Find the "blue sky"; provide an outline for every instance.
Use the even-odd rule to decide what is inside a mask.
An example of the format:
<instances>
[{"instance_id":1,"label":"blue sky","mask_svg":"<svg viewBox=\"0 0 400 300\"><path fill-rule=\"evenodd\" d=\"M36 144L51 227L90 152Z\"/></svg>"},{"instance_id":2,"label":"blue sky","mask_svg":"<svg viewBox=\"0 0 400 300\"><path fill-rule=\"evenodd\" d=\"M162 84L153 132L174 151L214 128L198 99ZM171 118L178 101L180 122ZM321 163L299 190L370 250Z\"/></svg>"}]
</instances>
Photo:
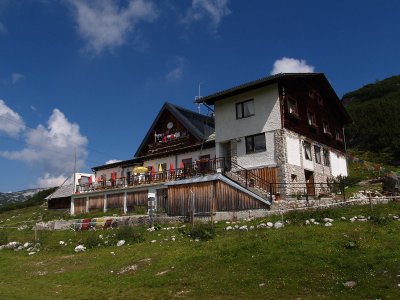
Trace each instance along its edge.
<instances>
[{"instance_id":1,"label":"blue sky","mask_svg":"<svg viewBox=\"0 0 400 300\"><path fill-rule=\"evenodd\" d=\"M84 171L113 159L128 159L132 157L163 103L167 101L195 110L193 102L201 82L201 94L205 95L277 72L324 72L339 96L364 85L400 73L400 1L269 1L209 0L165 1L130 0L120 1L92 0L0 0L0 191L5 192L40 186L51 186L63 180L74 169L74 154L76 150L79 170Z\"/></svg>"}]
</instances>

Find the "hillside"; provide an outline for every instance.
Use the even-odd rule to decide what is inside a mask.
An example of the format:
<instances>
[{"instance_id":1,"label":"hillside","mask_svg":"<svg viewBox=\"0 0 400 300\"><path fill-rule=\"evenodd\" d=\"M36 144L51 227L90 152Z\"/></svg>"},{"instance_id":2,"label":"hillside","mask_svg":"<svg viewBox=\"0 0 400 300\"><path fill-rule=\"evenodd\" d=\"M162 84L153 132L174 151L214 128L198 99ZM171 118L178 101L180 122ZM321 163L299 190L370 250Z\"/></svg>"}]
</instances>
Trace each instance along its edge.
<instances>
[{"instance_id":1,"label":"hillside","mask_svg":"<svg viewBox=\"0 0 400 300\"><path fill-rule=\"evenodd\" d=\"M0 230L4 245L8 240L23 243L34 243L41 250L29 256L29 249L17 251L10 249L0 250L0 294L2 299L183 299L355 299L400 299L399 261L400 225L400 203L392 202L386 205L366 206L352 206L344 208L291 213L283 216L278 215L264 219L215 224L208 240L197 238L202 232L200 224L196 224L197 235L189 237L190 228L188 224L180 224L170 227L160 225L156 231L149 231L144 227L83 231L38 231L36 243L31 229L19 230L5 227ZM46 212L40 207L33 207L0 214L0 223L4 226L11 226L18 221L21 215L29 216L32 220L38 220L38 212ZM265 223L282 221L283 217L286 225L280 229L266 228ZM82 253L75 253L74 249L79 244L84 244L88 249ZM325 216L334 219L331 226L325 226ZM246 226L249 230L227 230L227 228ZM119 247L115 244L121 237L127 243ZM351 220L360 215L366 216L359 220Z\"/></svg>"},{"instance_id":2,"label":"hillside","mask_svg":"<svg viewBox=\"0 0 400 300\"><path fill-rule=\"evenodd\" d=\"M0 191L0 206L5 205L12 204L20 202L23 202L29 199L35 194L43 190L45 190L41 188L37 189L29 189L21 191L16 192L2 193Z\"/></svg>"},{"instance_id":3,"label":"hillside","mask_svg":"<svg viewBox=\"0 0 400 300\"><path fill-rule=\"evenodd\" d=\"M344 95L342 101L353 120L353 124L347 128L346 136L348 147L352 150L369 152L368 159L380 163L387 163L396 165L400 165L400 126L398 125L400 121L400 76L395 76L367 85L357 90L348 93Z\"/></svg>"}]
</instances>

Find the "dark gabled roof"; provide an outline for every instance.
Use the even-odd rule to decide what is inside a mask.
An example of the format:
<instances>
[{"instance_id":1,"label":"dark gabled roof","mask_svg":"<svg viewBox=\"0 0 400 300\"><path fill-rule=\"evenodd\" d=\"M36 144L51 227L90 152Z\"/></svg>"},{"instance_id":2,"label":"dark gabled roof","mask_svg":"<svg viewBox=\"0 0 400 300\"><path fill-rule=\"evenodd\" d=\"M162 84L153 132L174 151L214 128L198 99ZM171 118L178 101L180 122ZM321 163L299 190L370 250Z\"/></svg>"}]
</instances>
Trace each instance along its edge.
<instances>
[{"instance_id":1,"label":"dark gabled roof","mask_svg":"<svg viewBox=\"0 0 400 300\"><path fill-rule=\"evenodd\" d=\"M146 135L142 141L135 154L135 157L137 157L154 131L155 127L160 119L164 111L169 111L188 131L191 134L197 139L201 141L205 140L215 131L214 119L212 118L198 113L176 105L166 102L162 107L159 112L152 124Z\"/></svg>"},{"instance_id":2,"label":"dark gabled roof","mask_svg":"<svg viewBox=\"0 0 400 300\"><path fill-rule=\"evenodd\" d=\"M267 86L272 84L277 83L284 79L305 78L315 78L321 80L326 86L339 106L347 121L347 122L351 123L351 119L347 112L344 108L339 98L333 88L330 84L324 73L281 73L265 77L252 81L235 86L231 88L214 93L196 100L195 103L205 103L209 105L214 105L215 102L233 96L253 90Z\"/></svg>"}]
</instances>

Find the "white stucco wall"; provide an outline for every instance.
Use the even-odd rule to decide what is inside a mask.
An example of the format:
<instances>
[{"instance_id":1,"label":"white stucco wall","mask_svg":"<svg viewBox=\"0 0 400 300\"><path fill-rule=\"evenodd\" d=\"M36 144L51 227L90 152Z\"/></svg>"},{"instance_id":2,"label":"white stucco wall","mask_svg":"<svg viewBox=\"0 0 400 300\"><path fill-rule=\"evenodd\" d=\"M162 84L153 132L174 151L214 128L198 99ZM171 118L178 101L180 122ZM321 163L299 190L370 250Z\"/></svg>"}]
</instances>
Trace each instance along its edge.
<instances>
[{"instance_id":1,"label":"white stucco wall","mask_svg":"<svg viewBox=\"0 0 400 300\"><path fill-rule=\"evenodd\" d=\"M236 138L275 130L281 128L280 108L279 101L278 86L275 84L262 88L219 101L215 102L215 116L216 142L221 142L230 140ZM255 115L246 118L236 119L236 103L248 100L250 99L254 99L254 105Z\"/></svg>"},{"instance_id":2,"label":"white stucco wall","mask_svg":"<svg viewBox=\"0 0 400 300\"><path fill-rule=\"evenodd\" d=\"M107 180L111 178L111 173L113 172L117 172L117 177L125 176L121 167L117 167L113 168L100 170L95 173L95 177L96 179L102 175L106 175L106 178Z\"/></svg>"},{"instance_id":3,"label":"white stucco wall","mask_svg":"<svg viewBox=\"0 0 400 300\"><path fill-rule=\"evenodd\" d=\"M241 166L245 168L253 168L265 166L276 166L275 155L275 149L274 132L265 132L266 144L266 151L256 153L246 154L246 146L245 137L240 137L241 141L237 143L237 163Z\"/></svg>"},{"instance_id":4,"label":"white stucco wall","mask_svg":"<svg viewBox=\"0 0 400 300\"><path fill-rule=\"evenodd\" d=\"M287 162L292 165L299 166L301 166L301 159L300 154L301 156L300 145L300 139L295 137L290 136L286 136L286 144L287 150L286 148L287 154Z\"/></svg>"},{"instance_id":5,"label":"white stucco wall","mask_svg":"<svg viewBox=\"0 0 400 300\"><path fill-rule=\"evenodd\" d=\"M341 175L344 176L348 176L347 167L347 162L345 156L339 154L332 151L330 151L330 159L332 176L336 177L337 176Z\"/></svg>"},{"instance_id":6,"label":"white stucco wall","mask_svg":"<svg viewBox=\"0 0 400 300\"><path fill-rule=\"evenodd\" d=\"M210 159L213 159L215 156L215 148L208 148L201 151L200 150L177 155L173 155L165 157L149 160L145 161L143 165L147 167L148 166L153 166L158 169L158 165L161 164L165 163L167 164L167 168L169 168L171 162L173 164L175 168L179 168L181 161L184 159L192 158L192 161L198 160L200 156L206 155L210 155Z\"/></svg>"}]
</instances>

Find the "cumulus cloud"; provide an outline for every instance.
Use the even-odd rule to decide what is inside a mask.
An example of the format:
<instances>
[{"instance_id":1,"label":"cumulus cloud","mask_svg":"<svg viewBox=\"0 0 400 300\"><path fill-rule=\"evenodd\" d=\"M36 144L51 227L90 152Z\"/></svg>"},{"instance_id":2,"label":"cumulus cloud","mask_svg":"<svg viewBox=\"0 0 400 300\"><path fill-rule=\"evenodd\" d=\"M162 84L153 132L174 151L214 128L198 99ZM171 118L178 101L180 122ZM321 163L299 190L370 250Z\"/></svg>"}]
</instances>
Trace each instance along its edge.
<instances>
[{"instance_id":1,"label":"cumulus cloud","mask_svg":"<svg viewBox=\"0 0 400 300\"><path fill-rule=\"evenodd\" d=\"M220 23L223 18L231 14L231 10L228 7L228 0L192 0L192 4L184 17L183 22L188 23L196 22L200 21L204 19L208 19L210 21L213 28L216 29Z\"/></svg>"},{"instance_id":2,"label":"cumulus cloud","mask_svg":"<svg viewBox=\"0 0 400 300\"><path fill-rule=\"evenodd\" d=\"M12 84L15 84L20 81L24 79L25 79L25 75L18 73L13 73L11 76L11 80Z\"/></svg>"},{"instance_id":3,"label":"cumulus cloud","mask_svg":"<svg viewBox=\"0 0 400 300\"><path fill-rule=\"evenodd\" d=\"M46 173L45 173L43 177L38 178L36 184L39 187L46 188L55 187L59 186L64 183L64 182L67 178L68 177L63 175L55 176L50 175L52 174Z\"/></svg>"},{"instance_id":4,"label":"cumulus cloud","mask_svg":"<svg viewBox=\"0 0 400 300\"><path fill-rule=\"evenodd\" d=\"M182 77L183 76L184 68L186 64L186 59L183 57L175 57L174 61L173 62L173 68L167 73L165 77L168 82L175 82L179 81Z\"/></svg>"},{"instance_id":5,"label":"cumulus cloud","mask_svg":"<svg viewBox=\"0 0 400 300\"><path fill-rule=\"evenodd\" d=\"M0 132L2 132L12 137L16 137L21 131L25 130L25 124L21 116L6 105L5 101L0 99Z\"/></svg>"},{"instance_id":6,"label":"cumulus cloud","mask_svg":"<svg viewBox=\"0 0 400 300\"><path fill-rule=\"evenodd\" d=\"M153 22L158 16L154 3L143 0L130 0L125 7L120 6L118 0L96 0L92 1L74 0L67 0L74 9L74 16L79 34L87 41L86 50L97 55L105 49L112 50L124 44L128 37L129 33L134 32L138 23L143 22Z\"/></svg>"},{"instance_id":7,"label":"cumulus cloud","mask_svg":"<svg viewBox=\"0 0 400 300\"><path fill-rule=\"evenodd\" d=\"M47 127L39 124L35 129L25 130L25 142L27 146L23 149L19 151L1 151L0 156L14 160L22 161L31 164L37 165L41 167L45 175L37 180L37 184L41 186L48 182L47 186L51 186L55 182L60 182L74 171L74 155L76 150L76 164L77 170L84 167L87 156L87 138L80 133L80 129L78 124L70 122L60 110L54 109L47 123Z\"/></svg>"},{"instance_id":8,"label":"cumulus cloud","mask_svg":"<svg viewBox=\"0 0 400 300\"><path fill-rule=\"evenodd\" d=\"M274 62L272 72L271 70L271 75L277 74L280 73L307 73L314 72L314 66L310 65L309 66L305 60L300 60L292 58L283 57L282 59L279 59Z\"/></svg>"},{"instance_id":9,"label":"cumulus cloud","mask_svg":"<svg viewBox=\"0 0 400 300\"><path fill-rule=\"evenodd\" d=\"M111 164L116 163L122 161L117 159L116 159L112 159L105 162L106 166L107 164Z\"/></svg>"}]
</instances>

